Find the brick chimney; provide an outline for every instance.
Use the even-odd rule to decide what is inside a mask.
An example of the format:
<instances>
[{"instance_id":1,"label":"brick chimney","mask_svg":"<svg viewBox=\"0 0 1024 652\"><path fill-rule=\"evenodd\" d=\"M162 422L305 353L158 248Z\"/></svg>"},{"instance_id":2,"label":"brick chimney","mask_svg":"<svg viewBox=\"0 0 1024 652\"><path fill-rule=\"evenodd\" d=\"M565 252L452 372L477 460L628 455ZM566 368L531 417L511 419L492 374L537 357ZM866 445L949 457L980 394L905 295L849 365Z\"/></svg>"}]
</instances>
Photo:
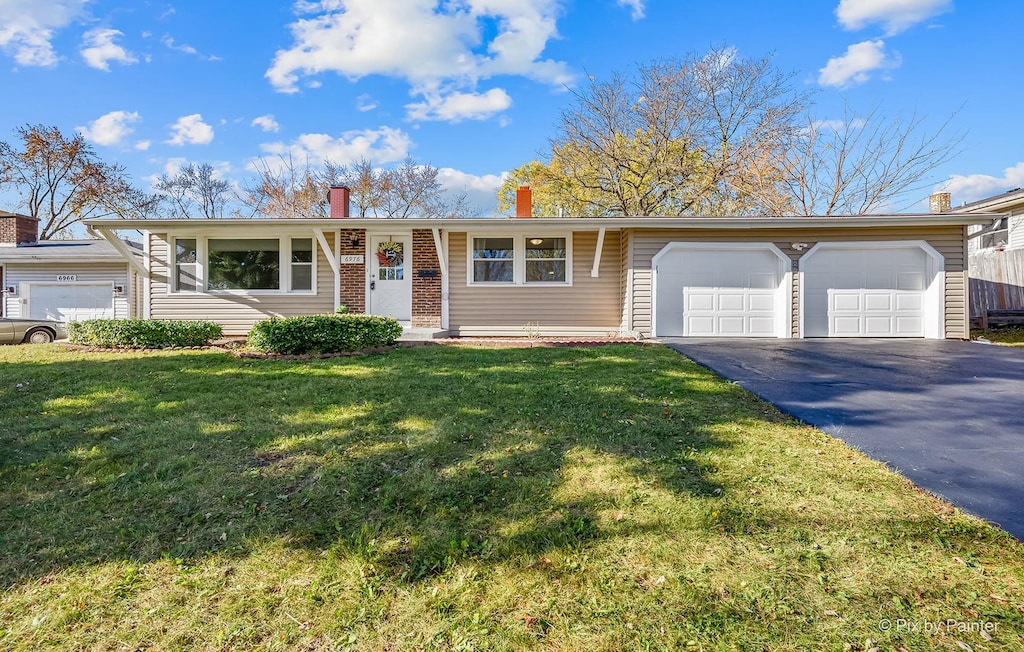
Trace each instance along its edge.
<instances>
[{"instance_id":1,"label":"brick chimney","mask_svg":"<svg viewBox=\"0 0 1024 652\"><path fill-rule=\"evenodd\" d=\"M0 211L0 245L15 245L37 243L39 223L39 219L32 217L8 212Z\"/></svg>"},{"instance_id":2,"label":"brick chimney","mask_svg":"<svg viewBox=\"0 0 1024 652\"><path fill-rule=\"evenodd\" d=\"M951 195L947 192L936 192L929 196L929 212L933 214L939 214L949 212L951 208Z\"/></svg>"},{"instance_id":3,"label":"brick chimney","mask_svg":"<svg viewBox=\"0 0 1024 652\"><path fill-rule=\"evenodd\" d=\"M532 191L529 186L521 186L517 189L516 196L516 218L533 218Z\"/></svg>"},{"instance_id":4,"label":"brick chimney","mask_svg":"<svg viewBox=\"0 0 1024 652\"><path fill-rule=\"evenodd\" d=\"M331 186L329 190L328 196L330 208L330 218L350 218L350 189L345 186Z\"/></svg>"}]
</instances>

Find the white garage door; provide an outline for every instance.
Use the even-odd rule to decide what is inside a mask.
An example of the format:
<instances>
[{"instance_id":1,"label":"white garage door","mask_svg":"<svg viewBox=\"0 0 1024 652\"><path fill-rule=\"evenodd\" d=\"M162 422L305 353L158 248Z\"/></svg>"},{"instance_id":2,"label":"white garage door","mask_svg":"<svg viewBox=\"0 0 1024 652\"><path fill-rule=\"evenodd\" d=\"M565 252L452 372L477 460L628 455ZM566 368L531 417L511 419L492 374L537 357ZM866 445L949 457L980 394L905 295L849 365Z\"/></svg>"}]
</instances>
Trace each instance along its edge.
<instances>
[{"instance_id":1,"label":"white garage door","mask_svg":"<svg viewBox=\"0 0 1024 652\"><path fill-rule=\"evenodd\" d=\"M936 317L929 309L928 291L937 273L930 254L918 246L887 246L879 248L867 245L858 247L826 248L809 252L802 261L804 337L926 337L934 329Z\"/></svg>"},{"instance_id":2,"label":"white garage door","mask_svg":"<svg viewBox=\"0 0 1024 652\"><path fill-rule=\"evenodd\" d=\"M99 318L114 318L113 291L111 284L31 284L29 292L29 317L33 319L53 319L63 321L80 321Z\"/></svg>"},{"instance_id":3,"label":"white garage door","mask_svg":"<svg viewBox=\"0 0 1024 652\"><path fill-rule=\"evenodd\" d=\"M788 335L790 316L785 285L789 264L787 258L772 245L709 245L701 243L672 243L655 258L655 334L661 336L697 336L784 337Z\"/></svg>"}]
</instances>

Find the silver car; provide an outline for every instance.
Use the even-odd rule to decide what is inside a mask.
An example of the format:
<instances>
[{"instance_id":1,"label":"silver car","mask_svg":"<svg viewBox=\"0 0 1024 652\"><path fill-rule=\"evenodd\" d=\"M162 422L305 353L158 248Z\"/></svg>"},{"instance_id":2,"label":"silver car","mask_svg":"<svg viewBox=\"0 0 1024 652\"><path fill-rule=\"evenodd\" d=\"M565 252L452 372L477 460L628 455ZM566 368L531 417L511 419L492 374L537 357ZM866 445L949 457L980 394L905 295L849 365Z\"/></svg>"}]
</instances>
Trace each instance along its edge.
<instances>
[{"instance_id":1,"label":"silver car","mask_svg":"<svg viewBox=\"0 0 1024 652\"><path fill-rule=\"evenodd\" d=\"M65 326L63 322L48 320L22 319L12 318L0 318L0 344L39 343L46 343L66 337Z\"/></svg>"}]
</instances>

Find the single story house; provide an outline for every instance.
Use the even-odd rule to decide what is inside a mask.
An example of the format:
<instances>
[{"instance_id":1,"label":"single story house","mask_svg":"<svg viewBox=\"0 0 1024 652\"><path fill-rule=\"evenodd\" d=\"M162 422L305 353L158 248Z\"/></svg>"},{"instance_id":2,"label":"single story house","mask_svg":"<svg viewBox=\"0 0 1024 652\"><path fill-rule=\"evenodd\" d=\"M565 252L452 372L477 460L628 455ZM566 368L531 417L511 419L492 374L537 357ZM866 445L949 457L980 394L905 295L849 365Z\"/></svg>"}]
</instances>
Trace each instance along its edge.
<instances>
[{"instance_id":1,"label":"single story house","mask_svg":"<svg viewBox=\"0 0 1024 652\"><path fill-rule=\"evenodd\" d=\"M117 248L141 278L141 317L167 319L210 319L220 323L228 334L245 334L254 323L269 316L329 313L342 304L353 311L394 317L410 327L467 336L602 336L883 337L968 338L967 228L992 222L992 216L968 214L869 215L846 217L772 217L530 218L528 191L524 193L519 218L395 219L348 218L348 189L331 188L331 218L317 219L89 220L87 226ZM116 234L127 228L143 232L143 254L136 258Z\"/></svg>"},{"instance_id":2,"label":"single story house","mask_svg":"<svg viewBox=\"0 0 1024 652\"><path fill-rule=\"evenodd\" d=\"M126 318L136 314L136 301L141 302L142 296L134 291L137 279L123 253L103 239L37 241L38 219L5 211L0 213L0 315L15 318L52 319L63 321L78 321L93 318Z\"/></svg>"}]
</instances>

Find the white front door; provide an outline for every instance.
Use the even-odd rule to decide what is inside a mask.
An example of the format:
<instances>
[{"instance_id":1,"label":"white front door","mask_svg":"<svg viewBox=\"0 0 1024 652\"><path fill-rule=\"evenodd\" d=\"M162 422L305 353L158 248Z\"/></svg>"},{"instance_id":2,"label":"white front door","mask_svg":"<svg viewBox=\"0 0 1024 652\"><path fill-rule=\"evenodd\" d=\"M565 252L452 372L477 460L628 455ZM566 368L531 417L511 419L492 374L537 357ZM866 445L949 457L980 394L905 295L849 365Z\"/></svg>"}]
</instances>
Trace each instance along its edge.
<instances>
[{"instance_id":1,"label":"white front door","mask_svg":"<svg viewBox=\"0 0 1024 652\"><path fill-rule=\"evenodd\" d=\"M81 321L89 319L108 319L114 317L113 296L112 284L33 284L29 285L28 296L28 319L49 319L63 321Z\"/></svg>"},{"instance_id":2,"label":"white front door","mask_svg":"<svg viewBox=\"0 0 1024 652\"><path fill-rule=\"evenodd\" d=\"M409 321L411 317L412 294L411 235L371 236L370 243L368 274L368 314L391 317L400 321Z\"/></svg>"}]
</instances>

